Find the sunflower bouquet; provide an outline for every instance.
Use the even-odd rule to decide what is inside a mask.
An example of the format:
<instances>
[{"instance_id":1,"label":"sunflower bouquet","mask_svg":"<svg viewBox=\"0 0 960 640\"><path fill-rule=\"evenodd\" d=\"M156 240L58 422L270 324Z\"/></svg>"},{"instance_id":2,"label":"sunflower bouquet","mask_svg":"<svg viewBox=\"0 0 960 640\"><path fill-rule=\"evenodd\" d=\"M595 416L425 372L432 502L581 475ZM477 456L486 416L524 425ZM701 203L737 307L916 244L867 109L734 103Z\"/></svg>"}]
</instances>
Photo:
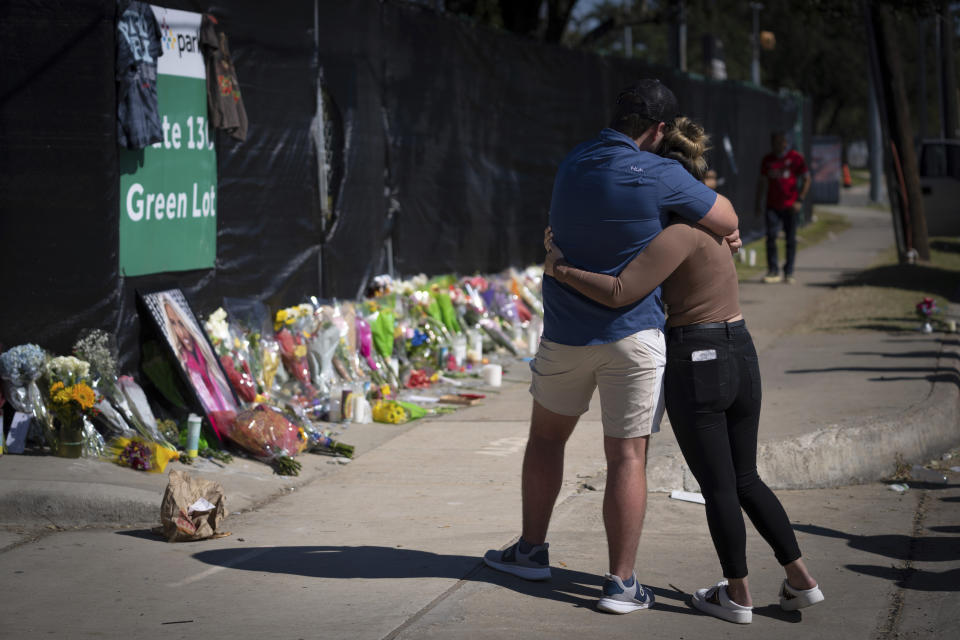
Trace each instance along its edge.
<instances>
[{"instance_id":1,"label":"sunflower bouquet","mask_svg":"<svg viewBox=\"0 0 960 640\"><path fill-rule=\"evenodd\" d=\"M372 414L374 421L382 423L395 424L403 424L413 419L417 419L426 415L427 411L418 405L408 402L389 399L382 399L375 402L372 408Z\"/></svg>"},{"instance_id":2,"label":"sunflower bouquet","mask_svg":"<svg viewBox=\"0 0 960 640\"><path fill-rule=\"evenodd\" d=\"M56 432L56 454L65 457L79 457L82 451L85 426L83 417L96 414L95 406L99 399L90 379L90 363L73 356L59 356L50 359L46 364L43 376L45 380L50 411L59 423Z\"/></svg>"}]
</instances>

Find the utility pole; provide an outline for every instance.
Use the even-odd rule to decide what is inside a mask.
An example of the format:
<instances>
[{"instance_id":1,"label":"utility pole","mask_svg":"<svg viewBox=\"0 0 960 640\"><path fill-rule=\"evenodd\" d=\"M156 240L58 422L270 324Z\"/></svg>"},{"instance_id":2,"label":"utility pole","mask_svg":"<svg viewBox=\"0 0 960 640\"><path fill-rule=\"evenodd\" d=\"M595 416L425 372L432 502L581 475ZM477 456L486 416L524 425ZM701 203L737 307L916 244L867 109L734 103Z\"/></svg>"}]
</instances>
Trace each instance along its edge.
<instances>
[{"instance_id":1,"label":"utility pole","mask_svg":"<svg viewBox=\"0 0 960 640\"><path fill-rule=\"evenodd\" d=\"M709 78L717 80L723 80L727 79L722 43L712 30L716 24L717 9L716 0L709 0L706 5L706 24L710 25L702 36L702 46L704 74Z\"/></svg>"},{"instance_id":2,"label":"utility pole","mask_svg":"<svg viewBox=\"0 0 960 640\"><path fill-rule=\"evenodd\" d=\"M760 76L760 71L759 52L760 48L759 35L759 12L764 6L758 2L751 2L750 6L753 12L753 33L752 37L753 53L751 68L752 82L759 87L761 83Z\"/></svg>"},{"instance_id":3,"label":"utility pole","mask_svg":"<svg viewBox=\"0 0 960 640\"><path fill-rule=\"evenodd\" d=\"M945 111L945 90L944 83L943 42L942 15L937 15L935 21L935 48L937 53L936 58L937 64L936 69L938 84L938 90L939 120L940 124L939 135L941 139L946 137L946 123L947 119Z\"/></svg>"},{"instance_id":4,"label":"utility pole","mask_svg":"<svg viewBox=\"0 0 960 640\"><path fill-rule=\"evenodd\" d=\"M918 140L922 140L926 137L927 99L927 86L926 82L927 78L926 62L927 54L927 21L923 17L917 20L918 42L918 57L919 65L918 74L917 117L918 127L917 134Z\"/></svg>"},{"instance_id":5,"label":"utility pole","mask_svg":"<svg viewBox=\"0 0 960 640\"><path fill-rule=\"evenodd\" d=\"M939 22L940 30L940 48L938 48L938 56L940 72L941 119L943 136L949 138L958 138L958 125L960 125L960 116L958 116L957 91L954 57L954 32L955 26L949 2L944 2Z\"/></svg>"},{"instance_id":6,"label":"utility pole","mask_svg":"<svg viewBox=\"0 0 960 640\"><path fill-rule=\"evenodd\" d=\"M881 185L883 173L883 159L884 155L883 140L877 95L875 73L871 70L868 74L869 85L868 98L868 145L870 180L869 195L871 202L881 202Z\"/></svg>"},{"instance_id":7,"label":"utility pole","mask_svg":"<svg viewBox=\"0 0 960 640\"><path fill-rule=\"evenodd\" d=\"M685 2L684 0L673 0L673 5L672 28L670 32L670 48L671 64L680 71L687 72L687 28Z\"/></svg>"},{"instance_id":8,"label":"utility pole","mask_svg":"<svg viewBox=\"0 0 960 640\"><path fill-rule=\"evenodd\" d=\"M875 50L871 52L871 57L876 56L877 81L883 94L884 109L893 170L888 178L888 188L892 207L894 198L900 198L905 242L903 251L914 249L919 260L930 261L930 254L923 200L908 100L905 87L903 62L899 43L901 39L894 11L889 5L878 3L873 7L865 0L864 4L868 25L872 32L870 39L875 40Z\"/></svg>"},{"instance_id":9,"label":"utility pole","mask_svg":"<svg viewBox=\"0 0 960 640\"><path fill-rule=\"evenodd\" d=\"M678 59L680 72L687 72L687 25L685 4L685 0L679 0L678 33Z\"/></svg>"}]
</instances>

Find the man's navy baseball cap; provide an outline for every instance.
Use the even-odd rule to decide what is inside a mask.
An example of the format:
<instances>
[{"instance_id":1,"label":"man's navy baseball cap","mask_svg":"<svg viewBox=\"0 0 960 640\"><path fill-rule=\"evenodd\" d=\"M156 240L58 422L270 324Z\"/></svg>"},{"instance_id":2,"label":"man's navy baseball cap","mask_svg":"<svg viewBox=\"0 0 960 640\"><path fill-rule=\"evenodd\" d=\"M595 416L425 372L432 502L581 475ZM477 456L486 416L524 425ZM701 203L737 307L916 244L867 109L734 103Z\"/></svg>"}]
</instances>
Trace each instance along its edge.
<instances>
[{"instance_id":1,"label":"man's navy baseball cap","mask_svg":"<svg viewBox=\"0 0 960 640\"><path fill-rule=\"evenodd\" d=\"M618 95L615 110L615 119L634 114L655 122L672 122L679 113L676 97L670 89L656 79L644 79L623 89Z\"/></svg>"}]
</instances>

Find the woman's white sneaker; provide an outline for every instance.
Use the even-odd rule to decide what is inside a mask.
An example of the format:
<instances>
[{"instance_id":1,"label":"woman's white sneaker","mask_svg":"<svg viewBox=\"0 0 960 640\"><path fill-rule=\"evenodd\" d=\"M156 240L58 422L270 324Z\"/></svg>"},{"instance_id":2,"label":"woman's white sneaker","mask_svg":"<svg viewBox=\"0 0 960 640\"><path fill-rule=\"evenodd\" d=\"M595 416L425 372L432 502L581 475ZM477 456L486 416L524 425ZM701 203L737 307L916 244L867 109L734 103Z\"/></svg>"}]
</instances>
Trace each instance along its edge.
<instances>
[{"instance_id":1,"label":"woman's white sneaker","mask_svg":"<svg viewBox=\"0 0 960 640\"><path fill-rule=\"evenodd\" d=\"M740 624L747 624L752 622L752 607L739 605L731 600L727 593L727 580L722 580L712 587L701 589L695 592L692 598L692 603L694 607L705 613L724 620Z\"/></svg>"},{"instance_id":2,"label":"woman's white sneaker","mask_svg":"<svg viewBox=\"0 0 960 640\"><path fill-rule=\"evenodd\" d=\"M780 605L783 610L788 611L795 611L815 604L824 600L824 596L818 586L805 590L801 590L795 589L788 584L787 580L784 580L780 591Z\"/></svg>"}]
</instances>

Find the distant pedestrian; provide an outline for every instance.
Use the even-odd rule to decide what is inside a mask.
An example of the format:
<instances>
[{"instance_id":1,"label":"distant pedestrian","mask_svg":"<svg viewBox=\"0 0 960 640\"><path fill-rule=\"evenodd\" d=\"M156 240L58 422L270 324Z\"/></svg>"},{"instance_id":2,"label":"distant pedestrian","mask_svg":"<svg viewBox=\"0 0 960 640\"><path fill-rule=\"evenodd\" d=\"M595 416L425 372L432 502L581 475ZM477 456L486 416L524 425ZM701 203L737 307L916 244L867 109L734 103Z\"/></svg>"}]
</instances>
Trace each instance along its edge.
<instances>
[{"instance_id":1,"label":"distant pedestrian","mask_svg":"<svg viewBox=\"0 0 960 640\"><path fill-rule=\"evenodd\" d=\"M550 517L562 482L564 449L581 415L587 411L594 392L599 389L608 473L603 512L610 561L597 608L616 614L648 608L653 602L653 593L638 582L634 569L646 504L646 463L649 435L658 430L662 409L662 378L665 365L664 310L657 290L625 307L613 309L599 305L550 277L543 278L544 334L532 366L533 411L522 471L522 534L519 541L505 550L490 550L483 559L488 566L527 579L546 579L551 576L546 539ZM674 93L656 80L644 80L621 91L610 124L594 139L579 145L563 160L556 174L549 221L571 262L602 273L616 274L660 232L669 211L722 235L736 234L738 221L731 203L692 177L678 163L655 154L678 112Z\"/></svg>"},{"instance_id":2,"label":"distant pedestrian","mask_svg":"<svg viewBox=\"0 0 960 640\"><path fill-rule=\"evenodd\" d=\"M765 155L762 161L757 189L756 208L757 215L765 215L768 271L764 279L765 283L795 282L794 272L796 249L797 215L802 211L803 202L811 186L811 176L803 155L796 150L788 149L787 137L781 130L771 133L771 153ZM786 235L786 261L781 275L776 241L781 225ZM763 200L763 191L766 190L766 202L764 207ZM802 186L798 187L798 180L802 180Z\"/></svg>"}]
</instances>

